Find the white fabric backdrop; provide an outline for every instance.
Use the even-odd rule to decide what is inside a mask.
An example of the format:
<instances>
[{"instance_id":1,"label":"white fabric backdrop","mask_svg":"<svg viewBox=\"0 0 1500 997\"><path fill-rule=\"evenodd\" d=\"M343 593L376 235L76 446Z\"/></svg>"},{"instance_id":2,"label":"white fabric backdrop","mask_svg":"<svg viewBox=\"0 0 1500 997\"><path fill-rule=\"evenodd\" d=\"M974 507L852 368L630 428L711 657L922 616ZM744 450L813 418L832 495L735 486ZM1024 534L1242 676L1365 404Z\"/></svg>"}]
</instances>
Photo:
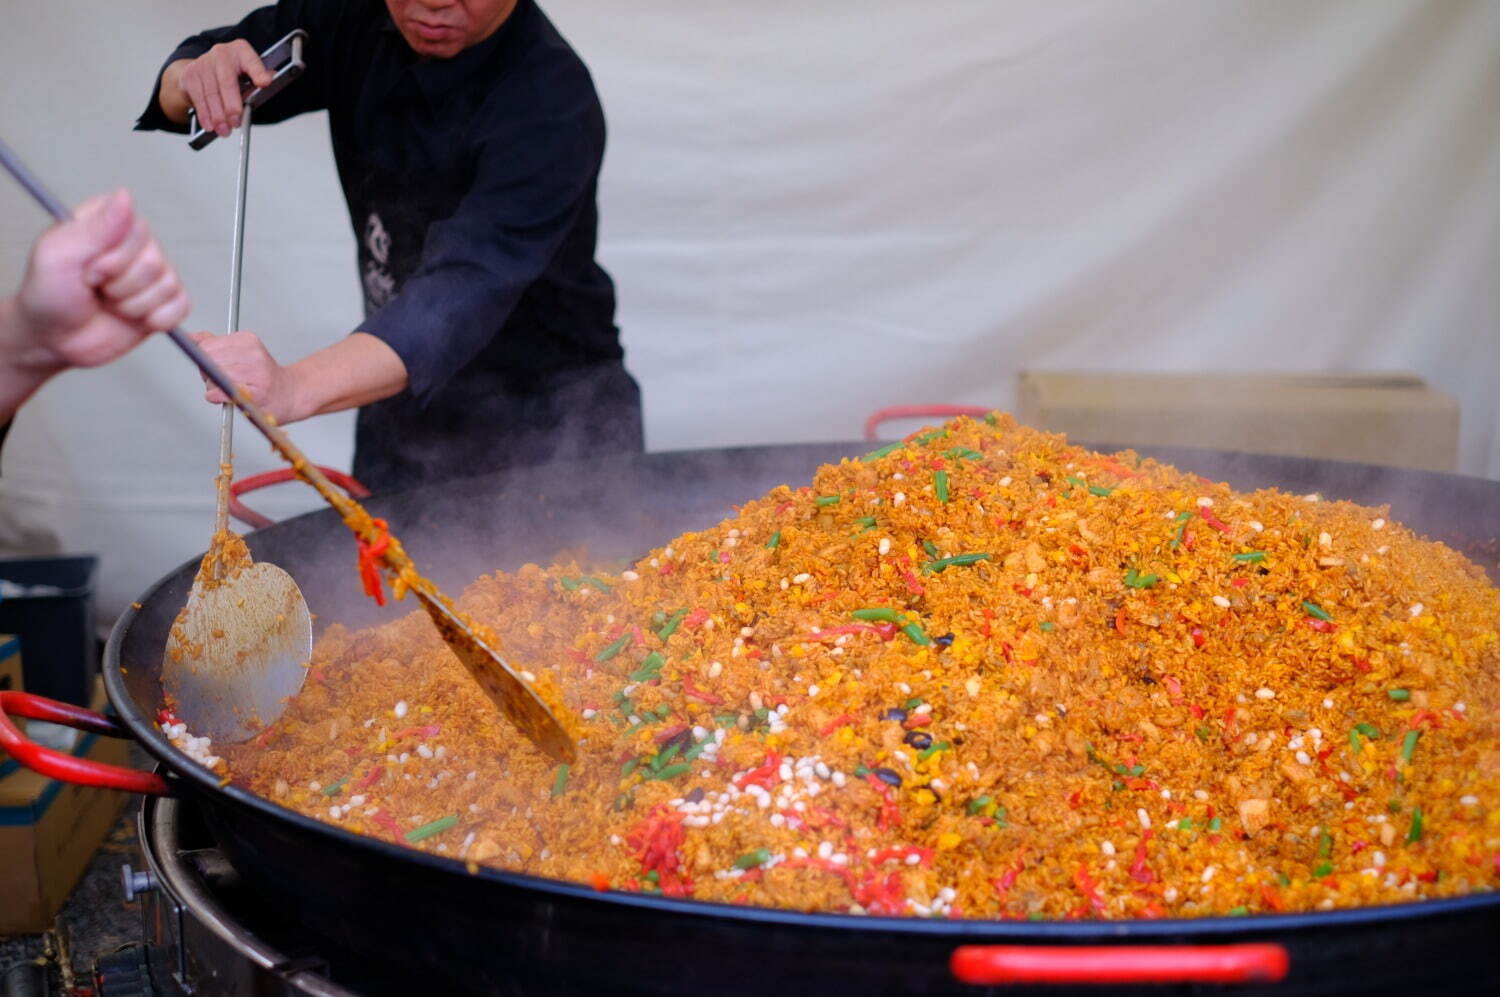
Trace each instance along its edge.
<instances>
[{"instance_id":1,"label":"white fabric backdrop","mask_svg":"<svg viewBox=\"0 0 1500 997\"><path fill-rule=\"evenodd\" d=\"M602 189L602 259L617 281L628 362L645 389L648 445L655 448L855 437L868 411L893 402L946 401L1012 406L1018 368L1415 370L1462 401L1462 470L1500 477L1500 333L1500 3L1386 0L1319 2L852 0L703 5L677 0L549 0L544 6L592 67L611 126ZM128 133L160 58L189 30L237 18L245 2L26 0L8 6L0 53L7 93L0 130L71 201L121 183L132 187L195 291L194 328L222 327L235 159L234 142L193 155L179 139ZM68 549L102 552L101 610L112 614L162 572L204 548L210 527L217 413L200 402L196 373L159 341L105 370L64 375L22 412L5 452L0 514L52 524ZM279 355L294 359L349 329L359 313L350 236L320 116L258 131L254 144L243 326L262 332ZM0 288L13 288L41 216L7 184L0 183ZM353 419L345 413L296 426L294 435L317 460L347 467ZM274 464L242 424L239 468L246 474ZM313 506L310 492L290 490L260 502L276 517Z\"/></svg>"}]
</instances>

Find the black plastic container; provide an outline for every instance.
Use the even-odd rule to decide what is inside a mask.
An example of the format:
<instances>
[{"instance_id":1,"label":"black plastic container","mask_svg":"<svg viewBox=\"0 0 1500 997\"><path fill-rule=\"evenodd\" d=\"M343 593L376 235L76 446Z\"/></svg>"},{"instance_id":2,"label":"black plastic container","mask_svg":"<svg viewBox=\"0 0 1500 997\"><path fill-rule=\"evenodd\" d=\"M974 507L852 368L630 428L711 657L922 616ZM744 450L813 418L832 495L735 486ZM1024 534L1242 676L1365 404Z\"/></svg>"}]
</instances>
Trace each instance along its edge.
<instances>
[{"instance_id":1,"label":"black plastic container","mask_svg":"<svg viewBox=\"0 0 1500 997\"><path fill-rule=\"evenodd\" d=\"M0 559L0 578L26 587L49 586L57 590L46 594L11 596L0 601L0 633L11 633L20 637L26 691L79 705L88 705L100 659L91 618L91 596L98 560L93 554L62 557L36 557Z\"/></svg>"}]
</instances>

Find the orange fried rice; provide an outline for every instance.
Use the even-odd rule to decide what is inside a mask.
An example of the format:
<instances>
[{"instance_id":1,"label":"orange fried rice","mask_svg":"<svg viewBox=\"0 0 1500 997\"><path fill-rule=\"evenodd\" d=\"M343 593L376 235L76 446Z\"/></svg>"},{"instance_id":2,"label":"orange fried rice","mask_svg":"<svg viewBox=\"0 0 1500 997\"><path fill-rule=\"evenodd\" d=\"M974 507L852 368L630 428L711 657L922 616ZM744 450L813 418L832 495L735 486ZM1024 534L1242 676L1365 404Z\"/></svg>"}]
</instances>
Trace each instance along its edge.
<instances>
[{"instance_id":1,"label":"orange fried rice","mask_svg":"<svg viewBox=\"0 0 1500 997\"><path fill-rule=\"evenodd\" d=\"M857 459L819 468L810 487L779 487L710 529L681 536L622 571L531 565L475 580L458 605L494 630L510 661L559 690L579 737L577 763L558 767L516 734L473 683L422 613L358 633L333 625L318 640L308 684L277 723L248 745L222 749L235 781L277 803L338 826L461 860L623 890L806 910L962 918L1135 918L1329 909L1471 893L1500 885L1500 592L1465 558L1388 520L1386 510L1268 490L1244 493L1135 455L1092 453L999 416L957 420Z\"/></svg>"}]
</instances>

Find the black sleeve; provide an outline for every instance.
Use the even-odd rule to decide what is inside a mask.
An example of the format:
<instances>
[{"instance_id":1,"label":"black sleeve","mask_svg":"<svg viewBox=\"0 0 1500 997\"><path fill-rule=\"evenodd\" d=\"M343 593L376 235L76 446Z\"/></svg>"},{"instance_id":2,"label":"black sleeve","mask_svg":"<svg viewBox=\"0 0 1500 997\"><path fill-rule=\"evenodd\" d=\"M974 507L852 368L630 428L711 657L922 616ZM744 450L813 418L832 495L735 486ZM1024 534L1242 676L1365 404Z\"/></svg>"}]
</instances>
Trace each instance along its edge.
<instances>
[{"instance_id":1,"label":"black sleeve","mask_svg":"<svg viewBox=\"0 0 1500 997\"><path fill-rule=\"evenodd\" d=\"M235 39L246 39L259 52L263 52L294 29L301 28L309 33L303 51L307 67L302 76L255 113L255 123L271 124L305 112L326 109L326 81L331 70L330 59L334 50L332 43L338 29L338 3L325 0L281 0L276 5L255 9L236 25L206 30L183 41L164 62L154 81L147 107L135 124L135 130L160 130L186 134L186 126L171 122L162 111L158 98L163 71L171 62L201 56L215 45Z\"/></svg>"},{"instance_id":2,"label":"black sleeve","mask_svg":"<svg viewBox=\"0 0 1500 997\"><path fill-rule=\"evenodd\" d=\"M592 192L603 155L603 130L596 103L583 101L569 113L498 124L479 146L476 180L450 217L429 226L419 268L390 302L369 317L358 329L384 340L401 358L407 369L409 390L423 405L492 340L524 293L546 269Z\"/></svg>"}]
</instances>

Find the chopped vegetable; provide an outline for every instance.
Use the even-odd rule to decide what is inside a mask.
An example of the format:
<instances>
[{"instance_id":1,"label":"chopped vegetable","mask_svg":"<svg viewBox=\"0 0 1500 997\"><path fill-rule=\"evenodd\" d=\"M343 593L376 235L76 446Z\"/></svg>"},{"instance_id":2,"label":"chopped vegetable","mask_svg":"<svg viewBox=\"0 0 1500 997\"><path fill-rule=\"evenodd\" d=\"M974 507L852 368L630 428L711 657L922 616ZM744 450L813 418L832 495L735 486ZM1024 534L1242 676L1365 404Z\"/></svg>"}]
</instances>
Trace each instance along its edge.
<instances>
[{"instance_id":1,"label":"chopped vegetable","mask_svg":"<svg viewBox=\"0 0 1500 997\"><path fill-rule=\"evenodd\" d=\"M420 826L406 833L405 840L411 843L419 842L454 827L458 822L458 816L449 815Z\"/></svg>"},{"instance_id":2,"label":"chopped vegetable","mask_svg":"<svg viewBox=\"0 0 1500 997\"><path fill-rule=\"evenodd\" d=\"M595 655L595 660L601 662L608 661L620 653L630 642L633 634L626 632Z\"/></svg>"},{"instance_id":3,"label":"chopped vegetable","mask_svg":"<svg viewBox=\"0 0 1500 997\"><path fill-rule=\"evenodd\" d=\"M763 865L772 858L770 851L765 848L758 848L741 856L734 863L735 868L746 870Z\"/></svg>"},{"instance_id":4,"label":"chopped vegetable","mask_svg":"<svg viewBox=\"0 0 1500 997\"><path fill-rule=\"evenodd\" d=\"M920 625L914 622L902 626L902 630L914 643L924 646L931 646L933 642Z\"/></svg>"},{"instance_id":5,"label":"chopped vegetable","mask_svg":"<svg viewBox=\"0 0 1500 997\"><path fill-rule=\"evenodd\" d=\"M1333 618L1328 612L1313 602L1304 600L1301 605L1307 614L1317 619L1327 622L1331 622Z\"/></svg>"},{"instance_id":6,"label":"chopped vegetable","mask_svg":"<svg viewBox=\"0 0 1500 997\"><path fill-rule=\"evenodd\" d=\"M1408 832L1406 838L1406 843L1415 843L1421 841L1423 834L1423 813L1420 807L1414 807Z\"/></svg>"},{"instance_id":7,"label":"chopped vegetable","mask_svg":"<svg viewBox=\"0 0 1500 997\"><path fill-rule=\"evenodd\" d=\"M927 562L922 569L924 573L940 573L950 566L967 566L990 559L992 555L988 553L967 553Z\"/></svg>"}]
</instances>

